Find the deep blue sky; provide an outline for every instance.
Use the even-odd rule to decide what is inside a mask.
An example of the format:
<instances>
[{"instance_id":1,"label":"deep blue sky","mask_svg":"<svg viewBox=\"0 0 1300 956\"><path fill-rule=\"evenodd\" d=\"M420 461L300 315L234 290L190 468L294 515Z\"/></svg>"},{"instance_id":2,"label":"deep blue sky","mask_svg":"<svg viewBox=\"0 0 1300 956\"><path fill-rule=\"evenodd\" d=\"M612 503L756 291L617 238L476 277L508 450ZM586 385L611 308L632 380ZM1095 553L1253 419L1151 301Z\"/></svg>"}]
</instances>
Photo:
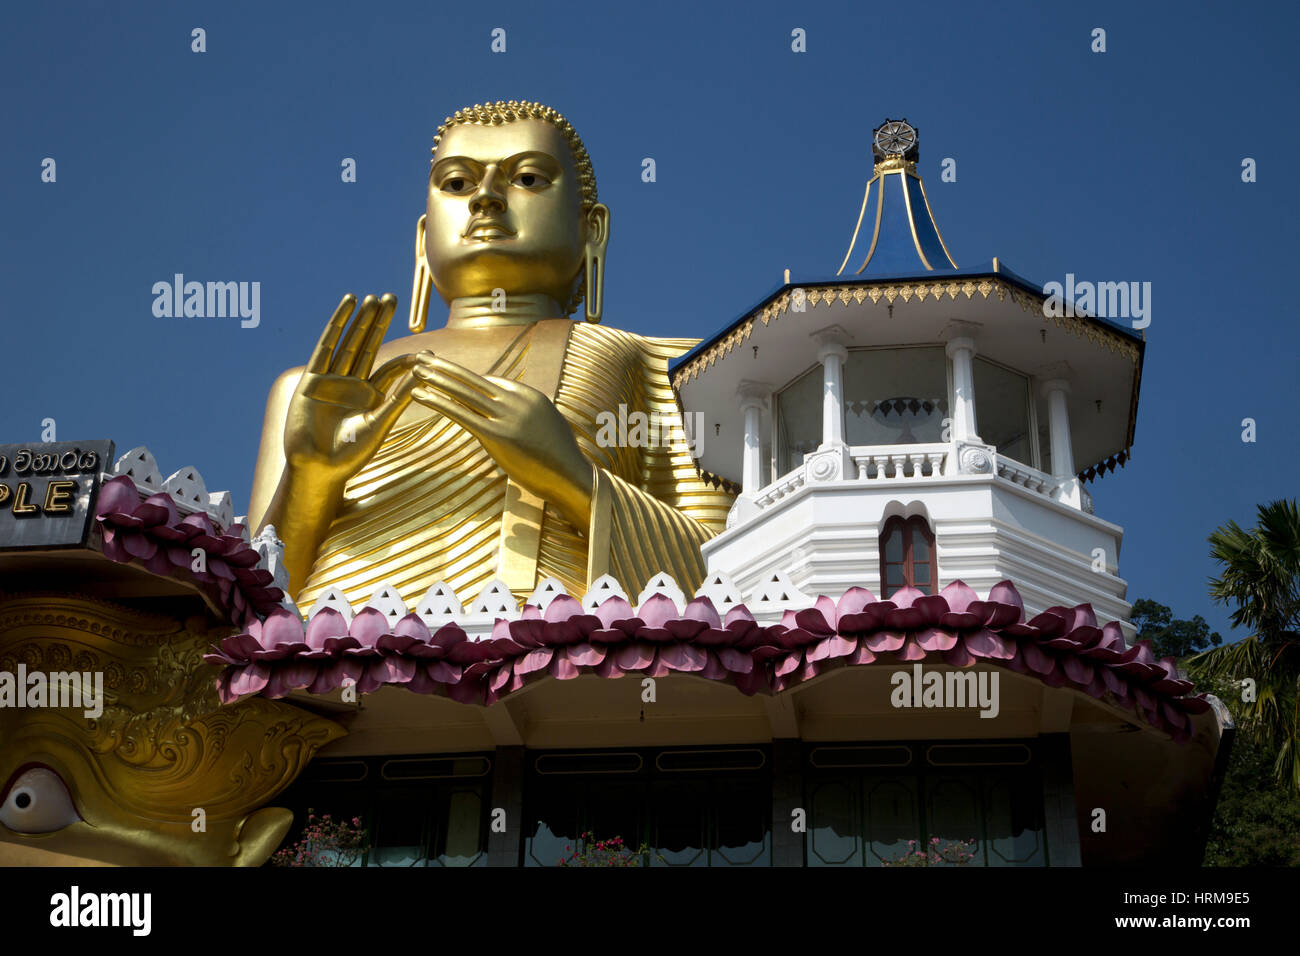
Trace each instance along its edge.
<instances>
[{"instance_id":1,"label":"deep blue sky","mask_svg":"<svg viewBox=\"0 0 1300 956\"><path fill-rule=\"evenodd\" d=\"M458 106L500 98L539 99L569 116L588 146L613 223L605 311L609 324L650 335L703 336L731 321L779 282L785 266L797 277L833 274L847 245L870 164L870 130L888 115L920 127L921 171L950 251L961 266L997 257L1038 282L1064 276L1153 282L1153 308L1133 461L1092 486L1098 513L1127 529L1119 566L1133 600L1147 595L1226 631L1228 614L1207 598L1208 532L1229 518L1252 525L1257 502L1296 494L1295 360L1300 348L1292 299L1297 201L1295 6L1272 4L987 4L743 3L728 11L669 2L564 7L558 3L319 3L306 4L152 2L7 5L0 37L4 142L0 143L0 275L5 335L0 441L36 440L43 417L56 418L59 439L114 438L120 452L147 443L165 474L191 463L245 512L267 389L279 370L302 363L342 293L397 293L399 335L409 298L414 223L422 210L432 132ZM237 320L155 319L151 286L179 271L194 279L261 281L262 326L242 330ZM359 182L340 183L341 158L356 158ZM1242 157L1258 160L1259 182L1241 183ZM957 158L958 182L940 182L939 161ZM641 183L641 158L656 158L658 182ZM507 53L489 51L491 29L507 29ZM207 53L190 52L190 30L207 29ZM1107 53L1090 53L1090 31L1107 29ZM790 52L792 28L807 30L808 53ZM40 182L40 162L56 158L58 183ZM1258 421L1258 443L1242 443L1240 421Z\"/></svg>"}]
</instances>

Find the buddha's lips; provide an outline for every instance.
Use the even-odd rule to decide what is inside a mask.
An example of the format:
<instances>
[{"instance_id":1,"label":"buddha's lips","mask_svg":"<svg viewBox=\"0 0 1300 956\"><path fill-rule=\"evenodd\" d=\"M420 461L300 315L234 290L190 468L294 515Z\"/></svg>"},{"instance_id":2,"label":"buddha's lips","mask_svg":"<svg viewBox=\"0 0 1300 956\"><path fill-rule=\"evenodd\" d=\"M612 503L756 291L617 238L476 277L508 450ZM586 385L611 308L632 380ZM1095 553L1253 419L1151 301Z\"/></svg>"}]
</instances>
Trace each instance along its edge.
<instances>
[{"instance_id":1,"label":"buddha's lips","mask_svg":"<svg viewBox=\"0 0 1300 956\"><path fill-rule=\"evenodd\" d=\"M482 239L505 238L513 237L515 233L499 220L484 218L475 218L467 229L463 237L467 239Z\"/></svg>"}]
</instances>

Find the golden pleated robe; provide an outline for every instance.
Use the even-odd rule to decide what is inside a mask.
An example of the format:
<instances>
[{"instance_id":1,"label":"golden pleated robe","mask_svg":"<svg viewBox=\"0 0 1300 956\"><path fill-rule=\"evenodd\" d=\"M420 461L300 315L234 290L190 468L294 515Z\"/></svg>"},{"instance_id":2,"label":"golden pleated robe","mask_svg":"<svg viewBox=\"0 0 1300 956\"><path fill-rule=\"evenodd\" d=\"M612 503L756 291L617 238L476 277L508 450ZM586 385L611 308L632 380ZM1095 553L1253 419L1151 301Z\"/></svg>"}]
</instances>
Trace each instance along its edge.
<instances>
[{"instance_id":1,"label":"golden pleated robe","mask_svg":"<svg viewBox=\"0 0 1300 956\"><path fill-rule=\"evenodd\" d=\"M344 500L296 602L305 610L329 587L337 585L354 605L369 598L381 584L392 585L412 609L434 582L444 581L467 603L494 578L501 578L518 598L526 597L548 575L559 579L570 594L581 597L590 581L607 572L615 576L633 602L654 573L669 572L689 597L705 575L699 545L723 529L732 497L701 479L680 428L659 430L658 443L604 447L597 441L599 413L659 415L662 422L681 422L666 363L695 344L692 340L654 339L584 322L549 320L525 326L488 374L523 381L548 395L572 426L581 450L597 467L590 528L574 529L556 510L508 479L472 434L442 416L393 428L376 454L346 486Z\"/></svg>"}]
</instances>

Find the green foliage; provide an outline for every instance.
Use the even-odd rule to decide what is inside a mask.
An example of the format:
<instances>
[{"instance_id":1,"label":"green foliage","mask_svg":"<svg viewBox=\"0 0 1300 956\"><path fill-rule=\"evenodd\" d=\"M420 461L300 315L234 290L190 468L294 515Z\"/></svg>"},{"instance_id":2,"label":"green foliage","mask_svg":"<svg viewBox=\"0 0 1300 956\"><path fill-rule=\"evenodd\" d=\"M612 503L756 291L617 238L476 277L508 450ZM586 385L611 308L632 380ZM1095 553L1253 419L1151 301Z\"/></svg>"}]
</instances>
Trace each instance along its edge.
<instances>
[{"instance_id":1,"label":"green foliage","mask_svg":"<svg viewBox=\"0 0 1300 956\"><path fill-rule=\"evenodd\" d=\"M1275 753L1264 739L1239 733L1235 740L1207 843L1203 863L1207 866L1300 866L1300 796L1292 788L1277 782L1274 772ZM1204 688L1222 698L1232 711L1234 700L1239 701L1239 692L1226 682Z\"/></svg>"},{"instance_id":2,"label":"green foliage","mask_svg":"<svg viewBox=\"0 0 1300 956\"><path fill-rule=\"evenodd\" d=\"M1272 780L1300 794L1300 694L1296 694L1300 676L1300 504L1282 500L1259 506L1257 526L1247 531L1230 521L1210 535L1211 554L1222 566L1221 573L1210 581L1210 594L1219 604L1234 605L1232 624L1252 629L1251 635L1240 642L1201 652L1185 662L1189 675L1200 684L1210 679L1232 683L1233 713L1238 716L1239 738L1248 738L1271 758ZM1254 699L1242 700L1241 681L1254 681Z\"/></svg>"},{"instance_id":3,"label":"green foliage","mask_svg":"<svg viewBox=\"0 0 1300 956\"><path fill-rule=\"evenodd\" d=\"M1170 608L1148 599L1140 599L1133 604L1130 620L1137 629L1137 640L1151 640L1153 651L1157 658L1169 657L1182 658L1208 647L1221 645L1222 637L1216 632L1211 632L1208 624L1200 614L1190 620L1174 619Z\"/></svg>"}]
</instances>

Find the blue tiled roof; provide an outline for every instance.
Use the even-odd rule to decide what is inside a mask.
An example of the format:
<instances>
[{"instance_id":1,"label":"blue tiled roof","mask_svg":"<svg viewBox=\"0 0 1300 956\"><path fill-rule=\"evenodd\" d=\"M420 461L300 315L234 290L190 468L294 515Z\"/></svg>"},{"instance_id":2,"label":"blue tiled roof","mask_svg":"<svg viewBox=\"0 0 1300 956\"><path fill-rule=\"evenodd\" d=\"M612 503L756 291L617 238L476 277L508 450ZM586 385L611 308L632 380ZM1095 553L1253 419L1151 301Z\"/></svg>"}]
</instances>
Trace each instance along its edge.
<instances>
[{"instance_id":1,"label":"blue tiled roof","mask_svg":"<svg viewBox=\"0 0 1300 956\"><path fill-rule=\"evenodd\" d=\"M875 278L883 274L925 272L949 273L957 268L946 249L928 204L921 180L915 174L912 164L890 168L877 168L866 189L858 223L848 251L838 274Z\"/></svg>"}]
</instances>

